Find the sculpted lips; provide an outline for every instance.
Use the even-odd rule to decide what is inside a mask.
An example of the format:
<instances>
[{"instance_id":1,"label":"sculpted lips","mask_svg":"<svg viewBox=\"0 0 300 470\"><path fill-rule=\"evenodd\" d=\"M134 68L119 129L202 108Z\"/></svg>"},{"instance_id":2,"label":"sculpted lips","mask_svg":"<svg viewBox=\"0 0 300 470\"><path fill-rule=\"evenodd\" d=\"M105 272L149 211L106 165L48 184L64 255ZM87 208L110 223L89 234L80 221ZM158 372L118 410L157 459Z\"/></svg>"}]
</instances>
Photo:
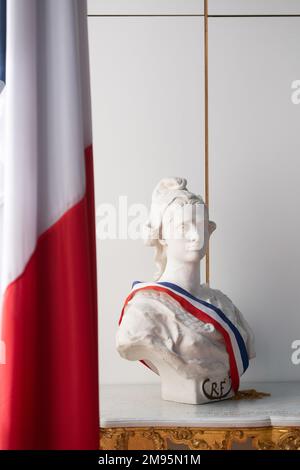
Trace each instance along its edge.
<instances>
[{"instance_id":1,"label":"sculpted lips","mask_svg":"<svg viewBox=\"0 0 300 470\"><path fill-rule=\"evenodd\" d=\"M201 248L200 244L189 244L191 245L187 245L186 248L187 251L199 251Z\"/></svg>"}]
</instances>

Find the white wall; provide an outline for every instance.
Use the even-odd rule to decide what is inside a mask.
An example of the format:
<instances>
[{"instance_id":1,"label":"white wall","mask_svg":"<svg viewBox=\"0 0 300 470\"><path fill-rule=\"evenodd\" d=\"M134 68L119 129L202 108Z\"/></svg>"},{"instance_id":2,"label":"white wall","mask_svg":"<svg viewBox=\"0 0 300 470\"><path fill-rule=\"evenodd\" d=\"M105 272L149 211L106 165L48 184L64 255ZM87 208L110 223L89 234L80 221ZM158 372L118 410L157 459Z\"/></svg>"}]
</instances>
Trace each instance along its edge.
<instances>
[{"instance_id":1,"label":"white wall","mask_svg":"<svg viewBox=\"0 0 300 470\"><path fill-rule=\"evenodd\" d=\"M103 15L112 14L177 14L181 13L186 14L194 14L203 13L203 8L204 0L88 0L88 12L90 15L99 14Z\"/></svg>"},{"instance_id":2,"label":"white wall","mask_svg":"<svg viewBox=\"0 0 300 470\"><path fill-rule=\"evenodd\" d=\"M209 101L211 212L218 225L211 246L211 284L220 286L234 299L253 327L256 335L257 359L245 375L246 380L300 380L300 367L291 363L291 343L300 337L300 316L298 303L300 254L299 244L300 222L300 140L299 136L300 106L291 102L291 84L296 78L300 79L300 17L288 18L209 18L209 57L210 95Z\"/></svg>"},{"instance_id":3,"label":"white wall","mask_svg":"<svg viewBox=\"0 0 300 470\"><path fill-rule=\"evenodd\" d=\"M300 4L299 0L208 0L208 13L211 15L279 15L300 14Z\"/></svg>"},{"instance_id":4,"label":"white wall","mask_svg":"<svg viewBox=\"0 0 300 470\"><path fill-rule=\"evenodd\" d=\"M161 18L150 17L146 18L89 18L94 145L95 162L96 206L102 203L117 204L119 195L128 195L128 203L143 203L149 206L152 191L156 183L164 176L186 176L193 191L203 193L204 177L203 155L204 151L203 86L203 18ZM100 383L139 382L155 382L156 376L142 365L122 360L115 350L114 340L122 305L131 288L132 281L139 279L150 280L155 268L152 249L144 246L141 240L98 240L99 311L100 315Z\"/></svg>"},{"instance_id":5,"label":"white wall","mask_svg":"<svg viewBox=\"0 0 300 470\"><path fill-rule=\"evenodd\" d=\"M245 375L245 380L299 380L300 367L291 364L291 341L300 338L300 324L297 300L299 249L297 245L299 229L299 121L300 105L293 105L290 100L292 80L300 79L299 54L300 18L209 18L209 91L210 177L211 216L218 226L211 243L211 286L220 288L232 298L252 325L256 334L258 358ZM94 146L95 154L96 204L109 203L117 204L119 195L127 195L129 204L141 202L149 205L152 188L161 177L169 175L186 176L192 191L204 194L204 72L203 17L89 17ZM150 279L154 268L151 248L144 247L140 240L98 241L98 261L101 383L134 383L157 382L156 376L141 365L122 360L115 351L114 339L121 307L134 279ZM203 2L139 1L90 1L90 14L132 14L203 13ZM257 3L254 10L251 1L242 0L243 12L233 0L220 1L208 0L214 14L263 14ZM276 14L279 0L264 0L265 13ZM295 7L291 0L284 4Z\"/></svg>"}]
</instances>

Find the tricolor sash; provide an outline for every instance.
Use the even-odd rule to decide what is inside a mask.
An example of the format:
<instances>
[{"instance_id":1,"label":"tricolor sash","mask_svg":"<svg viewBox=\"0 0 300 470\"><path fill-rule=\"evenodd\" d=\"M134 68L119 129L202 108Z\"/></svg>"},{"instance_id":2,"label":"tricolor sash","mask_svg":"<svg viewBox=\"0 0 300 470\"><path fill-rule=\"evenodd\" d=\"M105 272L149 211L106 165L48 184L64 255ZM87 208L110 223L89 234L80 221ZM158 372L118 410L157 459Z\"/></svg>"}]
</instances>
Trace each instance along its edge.
<instances>
[{"instance_id":1,"label":"tricolor sash","mask_svg":"<svg viewBox=\"0 0 300 470\"><path fill-rule=\"evenodd\" d=\"M231 381L233 390L237 393L239 386L239 377L247 370L249 363L249 359L245 343L238 329L221 310L220 308L206 301L197 298L184 289L175 284L168 282L147 282L134 281L131 292L126 299L120 316L119 325L121 324L125 309L128 303L138 291L147 290L163 292L167 294L174 299L179 302L182 307L189 313L202 322L212 324L218 332L222 333L229 359Z\"/></svg>"}]
</instances>

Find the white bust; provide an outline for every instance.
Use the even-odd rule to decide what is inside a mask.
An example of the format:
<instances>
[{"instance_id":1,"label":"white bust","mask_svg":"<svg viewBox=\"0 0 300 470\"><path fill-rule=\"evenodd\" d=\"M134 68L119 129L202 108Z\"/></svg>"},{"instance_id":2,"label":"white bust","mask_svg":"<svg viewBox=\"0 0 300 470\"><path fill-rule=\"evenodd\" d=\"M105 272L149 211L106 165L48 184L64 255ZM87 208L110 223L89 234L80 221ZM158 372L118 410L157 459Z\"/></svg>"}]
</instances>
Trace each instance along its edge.
<instances>
[{"instance_id":1,"label":"white bust","mask_svg":"<svg viewBox=\"0 0 300 470\"><path fill-rule=\"evenodd\" d=\"M200 283L200 261L206 254L210 235L216 228L215 222L209 221L208 210L201 197L189 192L185 178L163 178L153 191L149 220L146 225L145 242L155 248L155 259L158 271L153 282L135 284L125 303L116 339L117 349L121 356L129 360L140 360L161 377L162 399L193 404L200 404L231 397L238 389L239 377L247 366L247 360L255 357L253 333L242 315L229 298L219 290L212 289L206 284Z\"/></svg>"}]
</instances>

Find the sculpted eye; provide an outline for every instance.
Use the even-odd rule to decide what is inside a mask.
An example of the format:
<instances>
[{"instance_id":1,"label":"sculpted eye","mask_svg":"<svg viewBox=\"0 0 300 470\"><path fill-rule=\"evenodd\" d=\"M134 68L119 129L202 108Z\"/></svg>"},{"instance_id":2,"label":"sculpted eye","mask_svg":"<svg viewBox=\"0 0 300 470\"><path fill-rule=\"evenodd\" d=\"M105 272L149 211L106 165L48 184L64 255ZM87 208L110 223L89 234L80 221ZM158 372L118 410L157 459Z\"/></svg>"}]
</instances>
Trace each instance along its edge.
<instances>
[{"instance_id":1,"label":"sculpted eye","mask_svg":"<svg viewBox=\"0 0 300 470\"><path fill-rule=\"evenodd\" d=\"M187 231L188 229L187 225L186 223L182 223L180 226L181 233L182 231L183 233Z\"/></svg>"}]
</instances>

